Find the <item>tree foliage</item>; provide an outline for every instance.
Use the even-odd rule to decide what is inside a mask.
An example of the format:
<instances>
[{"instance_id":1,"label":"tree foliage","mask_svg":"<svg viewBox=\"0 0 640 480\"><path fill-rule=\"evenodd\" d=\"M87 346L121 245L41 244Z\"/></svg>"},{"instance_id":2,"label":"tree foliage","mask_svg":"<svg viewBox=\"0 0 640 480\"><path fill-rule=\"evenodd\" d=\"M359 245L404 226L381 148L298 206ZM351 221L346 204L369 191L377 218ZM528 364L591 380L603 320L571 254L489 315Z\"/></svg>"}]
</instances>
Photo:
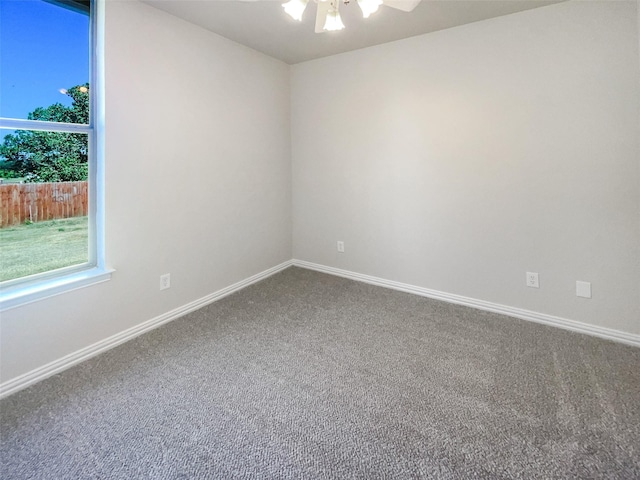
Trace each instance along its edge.
<instances>
[{"instance_id":1,"label":"tree foliage","mask_svg":"<svg viewBox=\"0 0 640 480\"><path fill-rule=\"evenodd\" d=\"M88 174L88 139L86 134L76 133L50 132L19 130L14 134L6 135L0 149L1 167L23 177L30 182L86 181ZM89 124L89 84L73 86L65 92L73 99L71 107L56 103L48 107L38 107L28 115L28 120L35 120L85 124Z\"/></svg>"}]
</instances>

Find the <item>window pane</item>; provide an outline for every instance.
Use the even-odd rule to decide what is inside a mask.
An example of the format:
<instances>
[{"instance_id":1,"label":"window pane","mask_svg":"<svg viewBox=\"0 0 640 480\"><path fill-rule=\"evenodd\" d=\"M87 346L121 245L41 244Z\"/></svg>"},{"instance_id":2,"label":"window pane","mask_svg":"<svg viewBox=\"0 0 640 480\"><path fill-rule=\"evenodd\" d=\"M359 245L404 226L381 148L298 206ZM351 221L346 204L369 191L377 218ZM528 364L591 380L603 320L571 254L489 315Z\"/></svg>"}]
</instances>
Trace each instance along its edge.
<instances>
[{"instance_id":1,"label":"window pane","mask_svg":"<svg viewBox=\"0 0 640 480\"><path fill-rule=\"evenodd\" d=\"M5 136L0 148L0 169L4 174L0 184L0 281L11 280L38 273L88 262L88 164L87 160L88 138L87 134L19 130Z\"/></svg>"},{"instance_id":2,"label":"window pane","mask_svg":"<svg viewBox=\"0 0 640 480\"><path fill-rule=\"evenodd\" d=\"M0 117L54 121L69 123L88 123L89 103L89 17L88 2L70 0L64 1L24 0L2 1L0 3Z\"/></svg>"}]
</instances>

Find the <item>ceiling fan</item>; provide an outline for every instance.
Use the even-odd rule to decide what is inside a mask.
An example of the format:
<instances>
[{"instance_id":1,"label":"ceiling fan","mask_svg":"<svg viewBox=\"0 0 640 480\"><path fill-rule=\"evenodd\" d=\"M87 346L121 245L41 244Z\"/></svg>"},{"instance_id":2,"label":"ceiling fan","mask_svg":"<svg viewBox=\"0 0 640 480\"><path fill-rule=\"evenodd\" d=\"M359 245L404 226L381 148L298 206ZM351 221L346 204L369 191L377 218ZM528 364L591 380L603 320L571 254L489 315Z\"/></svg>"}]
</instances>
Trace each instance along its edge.
<instances>
[{"instance_id":1,"label":"ceiling fan","mask_svg":"<svg viewBox=\"0 0 640 480\"><path fill-rule=\"evenodd\" d=\"M339 13L339 7L341 1L346 5L351 2L348 0L313 0L317 5L315 28L315 33L340 30L345 28ZM367 18L378 10L381 5L383 5L403 11L410 12L419 4L421 0L356 0L362 12L364 18ZM290 0L282 5L286 13L296 20L301 21L302 15L305 10L309 0Z\"/></svg>"}]
</instances>

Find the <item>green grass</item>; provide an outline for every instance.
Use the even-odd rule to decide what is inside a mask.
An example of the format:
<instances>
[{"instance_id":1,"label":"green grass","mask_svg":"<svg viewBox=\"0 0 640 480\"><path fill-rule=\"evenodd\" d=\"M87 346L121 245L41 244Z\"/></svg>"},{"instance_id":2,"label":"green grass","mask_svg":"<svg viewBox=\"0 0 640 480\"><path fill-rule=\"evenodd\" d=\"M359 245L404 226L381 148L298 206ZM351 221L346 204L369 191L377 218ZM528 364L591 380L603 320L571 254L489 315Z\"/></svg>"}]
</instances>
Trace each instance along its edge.
<instances>
[{"instance_id":1,"label":"green grass","mask_svg":"<svg viewBox=\"0 0 640 480\"><path fill-rule=\"evenodd\" d=\"M88 217L76 217L8 227L0 228L0 282L60 268L88 262Z\"/></svg>"}]
</instances>

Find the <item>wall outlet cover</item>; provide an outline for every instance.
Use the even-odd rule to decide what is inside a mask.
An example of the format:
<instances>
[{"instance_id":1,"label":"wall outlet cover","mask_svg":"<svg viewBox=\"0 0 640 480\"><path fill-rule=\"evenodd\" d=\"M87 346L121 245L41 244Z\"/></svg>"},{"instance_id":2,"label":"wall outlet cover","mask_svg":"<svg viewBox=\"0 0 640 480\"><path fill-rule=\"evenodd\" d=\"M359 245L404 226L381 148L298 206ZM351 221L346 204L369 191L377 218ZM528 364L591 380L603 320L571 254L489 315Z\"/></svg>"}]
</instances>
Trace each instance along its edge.
<instances>
[{"instance_id":1,"label":"wall outlet cover","mask_svg":"<svg viewBox=\"0 0 640 480\"><path fill-rule=\"evenodd\" d=\"M162 290L170 288L171 284L170 283L170 274L164 274L160 276L160 290Z\"/></svg>"},{"instance_id":2,"label":"wall outlet cover","mask_svg":"<svg viewBox=\"0 0 640 480\"><path fill-rule=\"evenodd\" d=\"M535 288L539 288L539 274L535 272L526 272L526 285L529 287Z\"/></svg>"},{"instance_id":3,"label":"wall outlet cover","mask_svg":"<svg viewBox=\"0 0 640 480\"><path fill-rule=\"evenodd\" d=\"M580 281L576 281L576 296L581 297L587 298L591 298L592 296L591 287L591 283L589 282Z\"/></svg>"}]
</instances>

